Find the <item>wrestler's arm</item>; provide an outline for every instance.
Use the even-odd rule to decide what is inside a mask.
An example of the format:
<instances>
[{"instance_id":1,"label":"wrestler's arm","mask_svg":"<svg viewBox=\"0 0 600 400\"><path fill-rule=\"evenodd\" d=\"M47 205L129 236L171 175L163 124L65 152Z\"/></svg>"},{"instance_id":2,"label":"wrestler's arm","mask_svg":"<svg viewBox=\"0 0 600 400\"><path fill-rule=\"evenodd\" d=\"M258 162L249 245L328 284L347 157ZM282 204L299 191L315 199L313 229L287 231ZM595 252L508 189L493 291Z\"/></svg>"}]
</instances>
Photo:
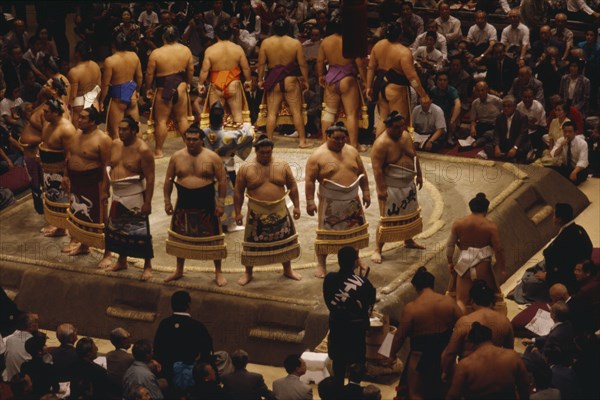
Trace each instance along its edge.
<instances>
[{"instance_id":1,"label":"wrestler's arm","mask_svg":"<svg viewBox=\"0 0 600 400\"><path fill-rule=\"evenodd\" d=\"M136 67L134 78L135 81L137 86L136 91L140 91L143 81L143 74L142 69L141 62L138 56L136 55L135 57L137 62Z\"/></svg>"},{"instance_id":2,"label":"wrestler's arm","mask_svg":"<svg viewBox=\"0 0 600 400\"><path fill-rule=\"evenodd\" d=\"M387 186L384 179L383 167L385 159L385 147L382 140L376 140L373 146L371 153L371 163L373 171L373 175L375 180L377 196L379 201L386 201L387 197Z\"/></svg>"},{"instance_id":3,"label":"wrestler's arm","mask_svg":"<svg viewBox=\"0 0 600 400\"><path fill-rule=\"evenodd\" d=\"M441 357L442 377L442 381L447 381L447 377L452 375L456 361L456 357L462 352L462 344L464 340L465 335L462 330L460 320L459 320L455 326L452 335L448 344L442 353Z\"/></svg>"},{"instance_id":4,"label":"wrestler's arm","mask_svg":"<svg viewBox=\"0 0 600 400\"><path fill-rule=\"evenodd\" d=\"M293 205L294 205L293 214L294 219L299 219L301 214L300 207L299 192L297 183L292 172L291 168L289 164L285 163L286 187L289 191L289 196L292 201Z\"/></svg>"},{"instance_id":5,"label":"wrestler's arm","mask_svg":"<svg viewBox=\"0 0 600 400\"><path fill-rule=\"evenodd\" d=\"M298 64L300 68L303 79L303 84L304 90L308 90L308 70L304 53L302 47L301 43L297 40L296 52L296 56Z\"/></svg>"},{"instance_id":6,"label":"wrestler's arm","mask_svg":"<svg viewBox=\"0 0 600 400\"><path fill-rule=\"evenodd\" d=\"M245 85L248 85L251 81L251 71L248 60L242 47L240 46L239 45L240 58L239 62L242 72L243 73L245 82L244 83L248 82L249 83Z\"/></svg>"},{"instance_id":7,"label":"wrestler's arm","mask_svg":"<svg viewBox=\"0 0 600 400\"><path fill-rule=\"evenodd\" d=\"M416 182L419 190L421 190L423 185L423 181L422 172L420 164L420 160L418 156L416 155L415 156L416 170L417 174L416 178ZM415 154L416 154L416 150L415 149Z\"/></svg>"},{"instance_id":8,"label":"wrestler's arm","mask_svg":"<svg viewBox=\"0 0 600 400\"><path fill-rule=\"evenodd\" d=\"M451 233L447 241L446 248L446 254L448 265L449 270L452 271L454 267L453 260L453 258L455 247L458 241L458 237L456 228L456 224L453 224L452 228L451 229Z\"/></svg>"},{"instance_id":9,"label":"wrestler's arm","mask_svg":"<svg viewBox=\"0 0 600 400\"><path fill-rule=\"evenodd\" d=\"M192 54L190 50L186 48L188 55L187 65L186 70L186 76L187 90L189 91L191 83L192 83L194 70L193 58Z\"/></svg>"},{"instance_id":10,"label":"wrestler's arm","mask_svg":"<svg viewBox=\"0 0 600 400\"><path fill-rule=\"evenodd\" d=\"M170 158L166 173L163 189L165 207L165 211L167 215L173 215L173 208L171 202L171 195L173 188L174 181L176 174L175 168L176 164L177 153Z\"/></svg>"},{"instance_id":11,"label":"wrestler's arm","mask_svg":"<svg viewBox=\"0 0 600 400\"><path fill-rule=\"evenodd\" d=\"M103 169L103 178L101 184L101 200L107 202L110 195L110 191L109 178L106 170L106 166L109 165L111 156L112 140L109 135L103 135L100 144L100 151L101 165Z\"/></svg>"},{"instance_id":12,"label":"wrestler's arm","mask_svg":"<svg viewBox=\"0 0 600 400\"><path fill-rule=\"evenodd\" d=\"M218 217L222 217L224 210L224 204L226 196L227 188L227 184L225 168L222 160L216 153L212 153L212 159L213 163L212 164L214 169L214 174L218 184L218 197L216 205L215 211Z\"/></svg>"},{"instance_id":13,"label":"wrestler's arm","mask_svg":"<svg viewBox=\"0 0 600 400\"><path fill-rule=\"evenodd\" d=\"M430 101L429 97L427 93L421 84L419 77L414 67L414 62L412 54L409 49L405 49L400 60L402 70L412 86L420 97L421 98L421 102Z\"/></svg>"},{"instance_id":14,"label":"wrestler's arm","mask_svg":"<svg viewBox=\"0 0 600 400\"><path fill-rule=\"evenodd\" d=\"M71 90L69 98L69 105L65 105L66 107L73 103L74 99L77 95L79 83L79 81L75 73L72 68L68 73L67 78L71 84Z\"/></svg>"},{"instance_id":15,"label":"wrestler's arm","mask_svg":"<svg viewBox=\"0 0 600 400\"><path fill-rule=\"evenodd\" d=\"M104 73L102 74L101 91L100 95L99 102L100 111L103 111L104 107L104 102L106 98L108 92L108 88L112 77L112 65L108 58L104 62Z\"/></svg>"},{"instance_id":16,"label":"wrestler's arm","mask_svg":"<svg viewBox=\"0 0 600 400\"><path fill-rule=\"evenodd\" d=\"M506 274L505 263L505 259L503 246L500 238L499 231L496 225L494 224L491 229L491 243L494 250L496 261L496 265L502 274L504 279Z\"/></svg>"},{"instance_id":17,"label":"wrestler's arm","mask_svg":"<svg viewBox=\"0 0 600 400\"><path fill-rule=\"evenodd\" d=\"M102 81L102 71L97 63L94 62L95 67L97 68L98 74L98 78L96 82L96 84L99 86L97 87L101 87Z\"/></svg>"},{"instance_id":18,"label":"wrestler's arm","mask_svg":"<svg viewBox=\"0 0 600 400\"><path fill-rule=\"evenodd\" d=\"M234 191L234 206L236 223L239 225L243 224L242 216L241 212L244 201L244 193L246 189L247 183L246 179L247 171L247 164L243 164L240 168L237 175L236 180Z\"/></svg>"},{"instance_id":19,"label":"wrestler's arm","mask_svg":"<svg viewBox=\"0 0 600 400\"><path fill-rule=\"evenodd\" d=\"M325 61L326 57L325 54L322 43L319 47L317 56L316 65L316 73L318 78L318 82L320 86L324 87L325 85L324 77L325 69Z\"/></svg>"},{"instance_id":20,"label":"wrestler's arm","mask_svg":"<svg viewBox=\"0 0 600 400\"><path fill-rule=\"evenodd\" d=\"M61 141L62 148L66 150L65 163L63 174L62 186L68 191L70 191L70 180L68 174L68 168L69 160L71 156L71 144L77 132L74 126L70 123L68 124L71 125L64 129L60 137Z\"/></svg>"},{"instance_id":21,"label":"wrestler's arm","mask_svg":"<svg viewBox=\"0 0 600 400\"><path fill-rule=\"evenodd\" d=\"M156 61L154 53L154 52L150 54L146 71L146 97L150 98L153 97L152 84L154 78L156 66Z\"/></svg>"},{"instance_id":22,"label":"wrestler's arm","mask_svg":"<svg viewBox=\"0 0 600 400\"><path fill-rule=\"evenodd\" d=\"M390 358L395 359L396 355L403 345L405 340L413 329L413 315L412 304L408 303L404 309L397 329L392 342L391 349L389 356Z\"/></svg>"},{"instance_id":23,"label":"wrestler's arm","mask_svg":"<svg viewBox=\"0 0 600 400\"><path fill-rule=\"evenodd\" d=\"M371 200L368 176L361 158L357 150L353 149L356 154L356 158L358 166L358 175L363 174L360 182L360 186L362 191L363 199L363 203L366 209L370 206Z\"/></svg>"},{"instance_id":24,"label":"wrestler's arm","mask_svg":"<svg viewBox=\"0 0 600 400\"><path fill-rule=\"evenodd\" d=\"M151 214L151 208L154 189L155 179L155 162L153 153L151 149L144 143L140 148L141 162L141 166L143 175L146 181L146 186L144 192L144 203L141 210L142 214L147 215Z\"/></svg>"},{"instance_id":25,"label":"wrestler's arm","mask_svg":"<svg viewBox=\"0 0 600 400\"><path fill-rule=\"evenodd\" d=\"M208 76L208 74L211 68L210 55L210 51L206 50L208 54L205 54L201 68L199 76L198 87L200 92L200 86L203 86Z\"/></svg>"},{"instance_id":26,"label":"wrestler's arm","mask_svg":"<svg viewBox=\"0 0 600 400\"><path fill-rule=\"evenodd\" d=\"M309 216L313 216L317 208L314 200L315 190L316 185L315 184L318 175L319 169L318 162L313 152L307 161L306 167L305 188L305 192L307 207L307 213Z\"/></svg>"},{"instance_id":27,"label":"wrestler's arm","mask_svg":"<svg viewBox=\"0 0 600 400\"><path fill-rule=\"evenodd\" d=\"M265 68L267 60L265 48L265 40L260 46L259 50L258 65L258 85L260 89L263 89L263 82L265 70Z\"/></svg>"},{"instance_id":28,"label":"wrestler's arm","mask_svg":"<svg viewBox=\"0 0 600 400\"><path fill-rule=\"evenodd\" d=\"M359 57L355 59L355 64L356 64L360 79L362 81L363 85L366 81L367 75L365 61L362 57Z\"/></svg>"},{"instance_id":29,"label":"wrestler's arm","mask_svg":"<svg viewBox=\"0 0 600 400\"><path fill-rule=\"evenodd\" d=\"M459 97L454 100L454 104L453 108L449 122L450 123L449 130L454 129L456 122L458 119L460 115L462 105L461 102L460 97Z\"/></svg>"},{"instance_id":30,"label":"wrestler's arm","mask_svg":"<svg viewBox=\"0 0 600 400\"><path fill-rule=\"evenodd\" d=\"M370 55L369 62L367 69L366 82L366 96L370 101L372 98L372 86L375 72L378 68L377 54L377 50L378 46L377 47L377 43L372 50Z\"/></svg>"},{"instance_id":31,"label":"wrestler's arm","mask_svg":"<svg viewBox=\"0 0 600 400\"><path fill-rule=\"evenodd\" d=\"M453 377L451 385L448 392L446 396L446 400L458 400L463 398L463 393L465 393L465 387L467 380L467 373L464 368L465 365L459 364L456 369L455 373Z\"/></svg>"}]
</instances>

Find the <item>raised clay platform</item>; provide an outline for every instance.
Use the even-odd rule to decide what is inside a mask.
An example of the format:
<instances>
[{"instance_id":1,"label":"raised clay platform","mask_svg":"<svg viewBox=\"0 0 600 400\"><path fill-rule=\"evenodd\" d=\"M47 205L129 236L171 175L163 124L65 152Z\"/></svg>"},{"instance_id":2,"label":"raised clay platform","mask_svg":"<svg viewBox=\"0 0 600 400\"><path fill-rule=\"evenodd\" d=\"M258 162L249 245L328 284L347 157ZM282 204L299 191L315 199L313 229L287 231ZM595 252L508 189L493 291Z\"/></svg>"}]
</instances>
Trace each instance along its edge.
<instances>
[{"instance_id":1,"label":"raised clay platform","mask_svg":"<svg viewBox=\"0 0 600 400\"><path fill-rule=\"evenodd\" d=\"M239 347L247 350L255 363L280 365L287 354L316 348L326 334L328 313L322 299L322 280L312 277L315 259L312 244L315 237L316 218L303 215L297 225L303 254L292 264L305 278L299 282L283 278L280 266L255 267L255 279L244 288L235 282L243 269L239 262L240 244L244 233L237 232L226 235L229 254L223 265L229 284L222 289L215 286L212 262L187 261L184 279L167 284L161 282L174 268L175 259L164 252L164 241L170 218L163 211L162 186L168 159L158 160L156 186L151 223L155 251L154 276L150 282L140 282L141 263L136 261L127 270L115 273L98 270L95 266L101 254L93 251L89 256L69 257L59 252L65 238L44 238L38 231L45 221L33 211L30 200L25 200L0 214L0 284L15 300L20 308L40 313L40 327L54 330L60 322L72 322L78 327L80 334L106 338L113 327L123 326L138 338L152 338L160 320L170 314L170 295L183 287L192 293L192 315L205 323L213 337L216 349L232 351ZM384 247L384 262L377 266L371 265L370 279L377 288L378 298L376 308L397 322L402 312L403 305L416 295L408 281L418 266L425 265L437 276L436 289L444 292L449 278L446 266L445 245L452 222L457 218L469 213L468 202L477 192L484 191L491 201L489 217L499 225L505 251L509 276L558 232L552 223L552 206L558 201L571 203L578 215L590 202L576 187L549 169L427 154L420 154L425 184L419 195L424 221L424 232L416 239L428 248L423 251L406 249L398 243ZM304 165L310 151L282 148L277 146L273 155L287 160L296 174L301 194L301 209L305 212L304 189ZM360 252L368 260L373 248L378 215L377 204L372 204L367 213L371 236L371 247ZM370 175L371 197L376 198L369 157L363 159ZM328 270L337 270L335 257L329 256ZM170 147L177 148L181 142L169 141Z\"/></svg>"}]
</instances>

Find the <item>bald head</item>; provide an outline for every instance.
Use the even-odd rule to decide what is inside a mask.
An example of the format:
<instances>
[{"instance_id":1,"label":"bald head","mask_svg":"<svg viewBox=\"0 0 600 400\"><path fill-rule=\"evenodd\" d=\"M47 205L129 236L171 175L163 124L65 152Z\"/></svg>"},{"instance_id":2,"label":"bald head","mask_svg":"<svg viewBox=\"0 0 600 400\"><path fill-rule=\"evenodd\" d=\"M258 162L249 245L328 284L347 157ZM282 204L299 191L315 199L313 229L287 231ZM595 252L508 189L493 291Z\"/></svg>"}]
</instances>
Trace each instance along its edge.
<instances>
[{"instance_id":1,"label":"bald head","mask_svg":"<svg viewBox=\"0 0 600 400\"><path fill-rule=\"evenodd\" d=\"M553 304L559 301L566 301L569 297L568 289L565 285L560 283L555 283L557 284L552 285L549 290L549 295Z\"/></svg>"},{"instance_id":2,"label":"bald head","mask_svg":"<svg viewBox=\"0 0 600 400\"><path fill-rule=\"evenodd\" d=\"M74 344L77 340L77 333L76 329L71 323L65 323L58 326L56 330L56 334L57 338L61 344Z\"/></svg>"}]
</instances>

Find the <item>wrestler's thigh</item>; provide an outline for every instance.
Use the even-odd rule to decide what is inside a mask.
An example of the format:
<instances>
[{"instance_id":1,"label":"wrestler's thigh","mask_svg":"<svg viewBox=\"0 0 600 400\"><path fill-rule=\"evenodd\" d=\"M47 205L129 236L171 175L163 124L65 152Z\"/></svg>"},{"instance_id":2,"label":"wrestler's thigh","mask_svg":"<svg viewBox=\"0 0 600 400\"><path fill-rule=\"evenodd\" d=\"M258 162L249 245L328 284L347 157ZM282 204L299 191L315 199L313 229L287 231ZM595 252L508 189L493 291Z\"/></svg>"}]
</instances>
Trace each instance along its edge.
<instances>
[{"instance_id":1,"label":"wrestler's thigh","mask_svg":"<svg viewBox=\"0 0 600 400\"><path fill-rule=\"evenodd\" d=\"M356 114L358 112L359 100L359 87L357 82L354 77L344 77L340 83L341 98L344 108L346 115L352 114Z\"/></svg>"},{"instance_id":2,"label":"wrestler's thigh","mask_svg":"<svg viewBox=\"0 0 600 400\"><path fill-rule=\"evenodd\" d=\"M278 84L273 90L267 93L267 109L268 113L279 113L281 105L283 98L283 94L280 90Z\"/></svg>"},{"instance_id":3,"label":"wrestler's thigh","mask_svg":"<svg viewBox=\"0 0 600 400\"><path fill-rule=\"evenodd\" d=\"M468 276L470 271L468 271L462 276L457 275L456 288L456 300L461 301L466 305L469 299L469 292L473 284L472 280Z\"/></svg>"},{"instance_id":4,"label":"wrestler's thigh","mask_svg":"<svg viewBox=\"0 0 600 400\"><path fill-rule=\"evenodd\" d=\"M486 262L479 263L476 267L477 274L477 278L485 281L488 286L495 291L499 291L491 266L490 262L486 261Z\"/></svg>"},{"instance_id":5,"label":"wrestler's thigh","mask_svg":"<svg viewBox=\"0 0 600 400\"><path fill-rule=\"evenodd\" d=\"M125 110L127 109L127 104L116 99L111 99L109 111L108 116L108 123L112 130L113 129L118 128L118 125L123 118L125 114ZM111 132L114 135L118 135L118 129Z\"/></svg>"},{"instance_id":6,"label":"wrestler's thigh","mask_svg":"<svg viewBox=\"0 0 600 400\"><path fill-rule=\"evenodd\" d=\"M172 102L163 100L162 95L162 88L160 88L155 92L155 97L153 110L155 119L158 121L162 121L166 122L166 121L170 116L172 109Z\"/></svg>"},{"instance_id":7,"label":"wrestler's thigh","mask_svg":"<svg viewBox=\"0 0 600 400\"><path fill-rule=\"evenodd\" d=\"M341 100L341 96L336 93L334 85L326 85L324 91L323 98L323 102L325 105L325 107L336 110L336 114Z\"/></svg>"},{"instance_id":8,"label":"wrestler's thigh","mask_svg":"<svg viewBox=\"0 0 600 400\"><path fill-rule=\"evenodd\" d=\"M301 88L300 83L297 77L286 77L284 82L285 86L285 92L284 96L286 101L290 109L290 112L300 112L302 108L303 101Z\"/></svg>"},{"instance_id":9,"label":"wrestler's thigh","mask_svg":"<svg viewBox=\"0 0 600 400\"><path fill-rule=\"evenodd\" d=\"M220 102L223 107L224 105L224 93L219 89L213 85L211 85L209 95L208 97L209 101L209 107L212 107L213 104L218 101Z\"/></svg>"},{"instance_id":10,"label":"wrestler's thigh","mask_svg":"<svg viewBox=\"0 0 600 400\"><path fill-rule=\"evenodd\" d=\"M235 123L240 123L242 122L241 118L243 106L243 93L242 86L240 81L235 81L230 83L227 89L229 96L230 97L226 100Z\"/></svg>"},{"instance_id":11,"label":"wrestler's thigh","mask_svg":"<svg viewBox=\"0 0 600 400\"><path fill-rule=\"evenodd\" d=\"M177 102L173 105L174 117L177 119L185 118L188 116L189 102L188 94L187 90L187 86L185 83L181 83L177 89L178 94L178 98Z\"/></svg>"},{"instance_id":12,"label":"wrestler's thigh","mask_svg":"<svg viewBox=\"0 0 600 400\"><path fill-rule=\"evenodd\" d=\"M417 371L417 366L419 362L421 357L421 353L417 352L413 352L409 360L408 365L408 371L407 378L409 399L422 399L423 397L422 393L423 387L425 383L423 375Z\"/></svg>"},{"instance_id":13,"label":"wrestler's thigh","mask_svg":"<svg viewBox=\"0 0 600 400\"><path fill-rule=\"evenodd\" d=\"M385 90L386 97L389 103L389 111L397 111L406 118L410 115L410 105L409 92L407 87L392 84L388 84Z\"/></svg>"}]
</instances>

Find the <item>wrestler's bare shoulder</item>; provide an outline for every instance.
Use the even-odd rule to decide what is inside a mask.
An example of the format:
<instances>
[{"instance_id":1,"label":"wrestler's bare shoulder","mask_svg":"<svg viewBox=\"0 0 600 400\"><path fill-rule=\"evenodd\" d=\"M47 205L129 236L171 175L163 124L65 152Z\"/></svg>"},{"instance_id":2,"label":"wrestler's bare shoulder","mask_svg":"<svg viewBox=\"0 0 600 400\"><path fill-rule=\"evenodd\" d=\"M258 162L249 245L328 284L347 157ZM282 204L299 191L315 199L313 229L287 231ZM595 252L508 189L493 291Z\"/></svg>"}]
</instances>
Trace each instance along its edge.
<instances>
[{"instance_id":1,"label":"wrestler's bare shoulder","mask_svg":"<svg viewBox=\"0 0 600 400\"><path fill-rule=\"evenodd\" d=\"M387 39L382 39L377 42L373 47L371 51L371 56L378 56L382 54L388 48L390 43Z\"/></svg>"},{"instance_id":2,"label":"wrestler's bare shoulder","mask_svg":"<svg viewBox=\"0 0 600 400\"><path fill-rule=\"evenodd\" d=\"M349 145L345 145L342 149L342 155L344 159L349 158L350 160L350 158L354 159L355 158L360 157L360 155L358 151L355 147Z\"/></svg>"}]
</instances>

